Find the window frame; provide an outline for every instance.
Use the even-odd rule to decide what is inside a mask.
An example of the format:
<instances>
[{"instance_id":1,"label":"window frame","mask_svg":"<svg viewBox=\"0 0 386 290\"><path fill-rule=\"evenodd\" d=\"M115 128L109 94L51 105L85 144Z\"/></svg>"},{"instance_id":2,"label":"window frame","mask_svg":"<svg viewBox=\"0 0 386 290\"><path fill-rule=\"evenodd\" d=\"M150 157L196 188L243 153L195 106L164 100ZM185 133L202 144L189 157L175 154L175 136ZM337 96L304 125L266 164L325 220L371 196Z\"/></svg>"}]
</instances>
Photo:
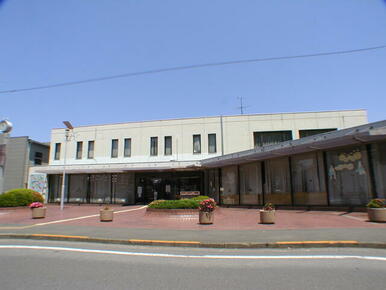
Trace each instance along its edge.
<instances>
[{"instance_id":1,"label":"window frame","mask_svg":"<svg viewBox=\"0 0 386 290\"><path fill-rule=\"evenodd\" d=\"M55 160L60 160L61 152L61 144L63 143L55 143L54 159Z\"/></svg>"},{"instance_id":2,"label":"window frame","mask_svg":"<svg viewBox=\"0 0 386 290\"><path fill-rule=\"evenodd\" d=\"M158 156L158 137L154 136L156 137L150 137L150 156ZM155 146L152 145L154 144Z\"/></svg>"},{"instance_id":3,"label":"window frame","mask_svg":"<svg viewBox=\"0 0 386 290\"><path fill-rule=\"evenodd\" d=\"M172 149L172 136L165 136L164 139L164 154L165 156L169 156L172 155L173 150ZM170 140L170 147L170 152L167 152L167 148L168 149L167 146L167 140Z\"/></svg>"},{"instance_id":4,"label":"window frame","mask_svg":"<svg viewBox=\"0 0 386 290\"><path fill-rule=\"evenodd\" d=\"M78 160L82 159L83 155L83 141L77 141L76 146L76 152L75 156L76 154L75 158Z\"/></svg>"},{"instance_id":5,"label":"window frame","mask_svg":"<svg viewBox=\"0 0 386 290\"><path fill-rule=\"evenodd\" d=\"M253 133L254 148L256 148L273 145L288 141L293 140L293 132L290 130L278 130L276 131L257 131L253 132ZM266 137L270 135L279 134L277 133L281 133L283 138L281 139L284 139L278 142L264 144L261 142L262 138L261 138L265 133ZM256 138L258 134L260 134L259 143L261 143L261 145L257 145ZM289 139L285 140L284 141L285 137L283 133L288 134Z\"/></svg>"},{"instance_id":6,"label":"window frame","mask_svg":"<svg viewBox=\"0 0 386 290\"><path fill-rule=\"evenodd\" d=\"M208 134L208 152L209 154L213 154L217 153L217 138L216 133L212 133ZM211 152L211 137L213 138L212 141L214 141L214 150L215 151Z\"/></svg>"},{"instance_id":7,"label":"window frame","mask_svg":"<svg viewBox=\"0 0 386 290\"><path fill-rule=\"evenodd\" d=\"M116 158L118 157L119 143L119 139L112 139L111 144L111 158ZM114 148L114 144L116 144L116 148Z\"/></svg>"},{"instance_id":8,"label":"window frame","mask_svg":"<svg viewBox=\"0 0 386 290\"><path fill-rule=\"evenodd\" d=\"M193 154L201 154L202 150L201 135L202 134L194 134L193 137ZM199 145L199 150L195 151L196 147L195 149L195 138L198 137Z\"/></svg>"},{"instance_id":9,"label":"window frame","mask_svg":"<svg viewBox=\"0 0 386 290\"><path fill-rule=\"evenodd\" d=\"M88 142L87 155L87 159L94 159L95 153L95 140L91 140L89 141ZM92 144L92 151L90 149L90 144ZM92 152L92 154L90 153Z\"/></svg>"},{"instance_id":10,"label":"window frame","mask_svg":"<svg viewBox=\"0 0 386 290\"><path fill-rule=\"evenodd\" d=\"M132 143L132 139L130 138L125 138L124 141L124 149L123 156L126 157L131 157L131 151Z\"/></svg>"}]
</instances>

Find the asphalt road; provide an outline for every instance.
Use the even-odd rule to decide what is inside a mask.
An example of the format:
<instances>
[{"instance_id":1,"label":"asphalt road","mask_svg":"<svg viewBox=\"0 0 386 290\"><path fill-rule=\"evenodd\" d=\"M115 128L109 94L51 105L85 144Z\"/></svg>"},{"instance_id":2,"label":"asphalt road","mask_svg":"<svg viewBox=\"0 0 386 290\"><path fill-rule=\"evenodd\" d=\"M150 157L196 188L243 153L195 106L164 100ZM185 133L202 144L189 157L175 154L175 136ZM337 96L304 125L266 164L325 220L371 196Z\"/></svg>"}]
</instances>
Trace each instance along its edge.
<instances>
[{"instance_id":1,"label":"asphalt road","mask_svg":"<svg viewBox=\"0 0 386 290\"><path fill-rule=\"evenodd\" d=\"M386 282L386 250L343 248L315 249L239 250L151 247L142 247L49 241L17 240L0 240L0 289L125 289L330 289L384 289Z\"/></svg>"}]
</instances>

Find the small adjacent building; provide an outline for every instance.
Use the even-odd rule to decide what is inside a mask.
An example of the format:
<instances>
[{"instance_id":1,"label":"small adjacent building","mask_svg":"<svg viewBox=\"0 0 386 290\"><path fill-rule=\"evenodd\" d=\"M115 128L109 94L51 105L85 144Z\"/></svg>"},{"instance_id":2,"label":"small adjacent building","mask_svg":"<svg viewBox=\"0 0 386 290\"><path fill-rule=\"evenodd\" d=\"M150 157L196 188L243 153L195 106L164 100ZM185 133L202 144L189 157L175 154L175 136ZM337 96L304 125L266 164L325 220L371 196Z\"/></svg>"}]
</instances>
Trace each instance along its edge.
<instances>
[{"instance_id":1,"label":"small adjacent building","mask_svg":"<svg viewBox=\"0 0 386 290\"><path fill-rule=\"evenodd\" d=\"M38 142L33 140L25 136L21 137L11 137L7 138L6 146L4 144L4 155L3 159L4 167L4 179L3 190L4 192L10 189L17 188L28 188L29 168L33 166L47 166L49 161L49 144Z\"/></svg>"},{"instance_id":2,"label":"small adjacent building","mask_svg":"<svg viewBox=\"0 0 386 290\"><path fill-rule=\"evenodd\" d=\"M53 203L60 200L63 171L66 170L65 191L65 202L84 203L117 203L128 204L147 203L156 199L173 199L178 197L199 194L212 196L222 205L261 205L268 201L281 205L362 205L371 196L382 195L382 185L376 174L383 174L384 147L382 134L375 139L365 137L376 132L367 125L367 114L365 110L239 115L137 122L76 127L71 129L58 128L51 131L51 149L48 166L31 168L30 174L48 174L48 200ZM359 136L352 128L358 128L367 132ZM315 142L314 138L320 138L329 142ZM378 132L384 123L376 125Z\"/></svg>"}]
</instances>

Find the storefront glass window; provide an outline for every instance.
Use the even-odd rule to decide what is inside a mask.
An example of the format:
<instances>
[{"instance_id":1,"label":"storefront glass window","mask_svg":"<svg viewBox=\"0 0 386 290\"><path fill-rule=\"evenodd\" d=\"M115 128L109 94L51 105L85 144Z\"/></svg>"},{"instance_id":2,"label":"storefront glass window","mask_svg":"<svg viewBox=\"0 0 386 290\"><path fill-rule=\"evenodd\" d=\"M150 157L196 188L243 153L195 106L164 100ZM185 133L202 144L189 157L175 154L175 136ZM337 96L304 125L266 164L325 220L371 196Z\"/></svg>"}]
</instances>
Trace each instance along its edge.
<instances>
[{"instance_id":1,"label":"storefront glass window","mask_svg":"<svg viewBox=\"0 0 386 290\"><path fill-rule=\"evenodd\" d=\"M209 169L207 175L208 173L208 189L207 187L208 192L208 196L215 199L217 203L219 200L219 174L218 169Z\"/></svg>"},{"instance_id":2,"label":"storefront glass window","mask_svg":"<svg viewBox=\"0 0 386 290\"><path fill-rule=\"evenodd\" d=\"M49 175L48 182L49 180L49 194L48 198L49 202L60 202L61 190L62 179L62 175Z\"/></svg>"},{"instance_id":3,"label":"storefront glass window","mask_svg":"<svg viewBox=\"0 0 386 290\"><path fill-rule=\"evenodd\" d=\"M110 203L111 201L111 178L110 174L92 174L94 175L90 175L90 202L93 203Z\"/></svg>"},{"instance_id":4,"label":"storefront glass window","mask_svg":"<svg viewBox=\"0 0 386 290\"><path fill-rule=\"evenodd\" d=\"M372 162L373 166L376 191L376 196L379 198L386 198L386 143L380 143L376 144L372 144L371 147Z\"/></svg>"},{"instance_id":5,"label":"storefront glass window","mask_svg":"<svg viewBox=\"0 0 386 290\"><path fill-rule=\"evenodd\" d=\"M370 183L369 178L368 162L366 150L364 146L359 147L352 147L334 151L330 151L326 153L327 163L328 183L330 203L332 205L365 205L371 197L369 187Z\"/></svg>"},{"instance_id":6,"label":"storefront glass window","mask_svg":"<svg viewBox=\"0 0 386 290\"><path fill-rule=\"evenodd\" d=\"M290 175L289 172L289 163L288 158L279 158L275 159L272 159L265 162L266 165L265 170L266 189L265 194L265 202L271 202L278 205L290 205L291 203Z\"/></svg>"},{"instance_id":7,"label":"storefront glass window","mask_svg":"<svg viewBox=\"0 0 386 290\"><path fill-rule=\"evenodd\" d=\"M76 174L74 175L69 175L69 202L80 203L84 203L88 201L86 199L87 195L87 183L88 183L87 179L87 175L83 174Z\"/></svg>"},{"instance_id":8,"label":"storefront glass window","mask_svg":"<svg viewBox=\"0 0 386 290\"><path fill-rule=\"evenodd\" d=\"M321 185L322 181L319 172L320 172L318 166L319 166L318 157L316 153L311 153L307 154L298 155L291 157L291 161L292 179L294 194L294 203L297 205L327 205L327 193L321 189Z\"/></svg>"},{"instance_id":9,"label":"storefront glass window","mask_svg":"<svg viewBox=\"0 0 386 290\"><path fill-rule=\"evenodd\" d=\"M112 182L112 191L113 203L125 203L132 204L135 202L134 199L134 174L132 173L127 173L123 174L112 174L111 180Z\"/></svg>"},{"instance_id":10,"label":"storefront glass window","mask_svg":"<svg viewBox=\"0 0 386 290\"><path fill-rule=\"evenodd\" d=\"M254 164L241 165L239 169L240 171L240 200L241 204L251 205L256 204L262 204L262 197L261 174L261 163L252 163Z\"/></svg>"},{"instance_id":11,"label":"storefront glass window","mask_svg":"<svg viewBox=\"0 0 386 290\"><path fill-rule=\"evenodd\" d=\"M238 185L238 177L237 166L228 166L230 167L226 167L222 168L222 182L221 203L224 204L239 204Z\"/></svg>"}]
</instances>

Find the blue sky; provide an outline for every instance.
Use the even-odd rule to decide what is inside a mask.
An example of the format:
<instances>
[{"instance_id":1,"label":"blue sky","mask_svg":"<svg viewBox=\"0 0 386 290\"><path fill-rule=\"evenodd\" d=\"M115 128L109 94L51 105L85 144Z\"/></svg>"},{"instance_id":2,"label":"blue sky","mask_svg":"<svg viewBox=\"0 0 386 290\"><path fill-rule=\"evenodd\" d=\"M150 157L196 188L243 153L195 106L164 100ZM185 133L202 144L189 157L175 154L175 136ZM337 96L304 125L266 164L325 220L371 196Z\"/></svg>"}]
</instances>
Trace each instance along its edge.
<instances>
[{"instance_id":1,"label":"blue sky","mask_svg":"<svg viewBox=\"0 0 386 290\"><path fill-rule=\"evenodd\" d=\"M0 9L0 90L14 89L166 67L241 59L305 54L376 46L386 44L386 2L381 0L269 0L232 1L218 0L179 1L175 0L154 1L138 0L43 0L27 1L3 0ZM0 95L0 118L7 118L15 124L12 136L26 135L41 141L49 141L51 128L63 127L62 120L69 120L75 125L81 125L187 117L239 114L237 97L242 96L246 105L245 113L263 113L355 109L362 108L368 110L370 121L386 119L386 49L363 53L215 67L148 75L66 87Z\"/></svg>"}]
</instances>

